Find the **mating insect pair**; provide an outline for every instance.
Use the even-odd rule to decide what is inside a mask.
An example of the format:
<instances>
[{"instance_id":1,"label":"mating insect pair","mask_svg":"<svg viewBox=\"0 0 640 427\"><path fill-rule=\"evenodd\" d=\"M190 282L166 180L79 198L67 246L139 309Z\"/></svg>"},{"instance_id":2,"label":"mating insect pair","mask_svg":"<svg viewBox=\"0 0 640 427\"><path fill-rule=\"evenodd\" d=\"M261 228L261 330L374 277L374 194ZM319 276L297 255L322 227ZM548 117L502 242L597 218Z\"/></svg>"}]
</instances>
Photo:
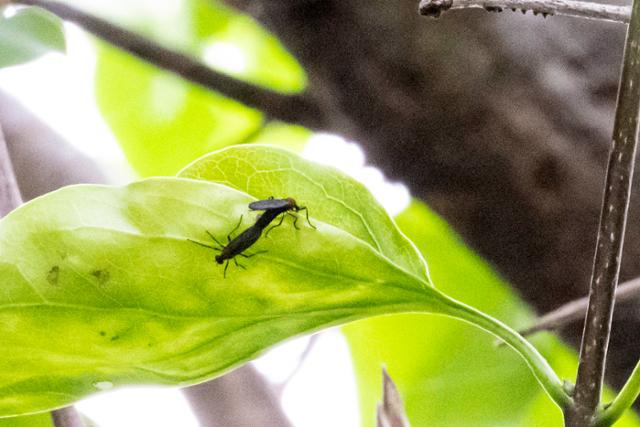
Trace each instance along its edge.
<instances>
[{"instance_id":1,"label":"mating insect pair","mask_svg":"<svg viewBox=\"0 0 640 427\"><path fill-rule=\"evenodd\" d=\"M307 207L299 207L293 198L279 199L275 199L271 198L250 203L249 208L255 211L265 211L257 219L255 224L245 230L232 240L231 236L239 227L242 221L242 215L236 226L227 237L228 243L226 246L222 244L207 230L207 233L214 241L219 246L217 247L190 240L198 245L220 251L220 254L215 256L215 259L218 264L226 263L224 268L223 277L226 277L226 273L230 260L234 261L235 265L244 269L246 268L236 261L237 256L248 258L267 251L260 251L253 254L248 254L242 253L247 249L253 245L261 236L264 229L268 227L271 222L279 216L281 217L278 223L267 230L266 235L274 228L281 225L286 215L290 215L295 218L293 225L297 229L297 216L290 213L293 212L305 211L307 221L312 228L316 228L309 220Z\"/></svg>"}]
</instances>

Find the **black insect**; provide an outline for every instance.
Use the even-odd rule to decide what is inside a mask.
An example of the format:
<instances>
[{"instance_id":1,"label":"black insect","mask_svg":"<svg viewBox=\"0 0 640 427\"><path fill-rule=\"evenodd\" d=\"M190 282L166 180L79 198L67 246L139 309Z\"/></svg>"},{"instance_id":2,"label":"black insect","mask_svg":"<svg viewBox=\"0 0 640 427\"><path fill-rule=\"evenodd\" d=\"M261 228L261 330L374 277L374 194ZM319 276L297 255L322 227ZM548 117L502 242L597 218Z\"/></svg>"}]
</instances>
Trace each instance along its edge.
<instances>
[{"instance_id":1,"label":"black insect","mask_svg":"<svg viewBox=\"0 0 640 427\"><path fill-rule=\"evenodd\" d=\"M284 219L285 215L290 215L294 217L294 227L299 230L297 223L298 217L290 212L296 212L305 211L307 223L314 229L317 228L310 222L307 208L303 206L298 206L296 202L293 198L277 199L270 197L269 199L256 201L249 204L249 209L256 211L265 211L258 220L259 223L262 218L266 217L264 221L266 224L263 226L265 227L278 216L282 215L279 222L268 230L265 234L266 235L274 228L280 226Z\"/></svg>"},{"instance_id":2,"label":"black insect","mask_svg":"<svg viewBox=\"0 0 640 427\"><path fill-rule=\"evenodd\" d=\"M215 256L216 263L221 264L226 262L223 275L226 279L226 273L230 260L233 260L236 266L246 269L245 267L237 262L236 257L239 256L249 258L257 254L267 252L263 250L253 254L248 254L242 253L247 249L253 245L260 237L263 229L269 224L258 226L258 222L245 230L232 240L231 236L239 227L242 221L242 215L239 221L235 228L231 231L227 237L228 243L226 246L222 244L208 231L206 232L218 246L209 245L189 239L191 241L201 246L220 251L220 254Z\"/></svg>"},{"instance_id":3,"label":"black insect","mask_svg":"<svg viewBox=\"0 0 640 427\"><path fill-rule=\"evenodd\" d=\"M207 233L218 246L209 245L189 239L191 241L201 246L220 251L220 254L215 256L215 261L219 264L225 263L223 275L226 279L226 273L230 260L233 260L236 266L246 269L245 267L237 262L236 257L241 256L247 258L268 251L261 251L251 254L242 253L253 245L260 237L264 229L268 227L271 222L280 215L282 216L278 224L270 228L265 235L273 228L281 225L283 221L285 214L290 214L295 218L294 223L294 227L298 229L296 224L297 220L297 216L290 213L290 211L299 212L305 210L308 223L311 227L316 228L309 220L307 208L298 206L293 198L284 199L276 199L270 198L270 199L253 202L248 206L252 210L258 210L265 211L257 219L255 224L245 230L233 239L231 237L238 228L242 222L242 215L235 228L227 235L228 245L221 244L208 230Z\"/></svg>"}]
</instances>

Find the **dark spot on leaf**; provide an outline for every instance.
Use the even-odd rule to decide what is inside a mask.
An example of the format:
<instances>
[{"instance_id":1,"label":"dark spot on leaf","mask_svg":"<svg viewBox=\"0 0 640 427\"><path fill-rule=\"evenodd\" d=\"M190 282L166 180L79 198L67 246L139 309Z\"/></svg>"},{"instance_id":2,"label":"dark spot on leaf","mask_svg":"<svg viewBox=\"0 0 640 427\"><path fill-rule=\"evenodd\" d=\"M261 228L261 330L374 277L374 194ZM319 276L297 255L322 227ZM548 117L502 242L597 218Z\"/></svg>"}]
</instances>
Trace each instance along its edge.
<instances>
[{"instance_id":1,"label":"dark spot on leaf","mask_svg":"<svg viewBox=\"0 0 640 427\"><path fill-rule=\"evenodd\" d=\"M47 274L46 278L50 285L56 285L58 284L59 272L59 266L56 265L51 268Z\"/></svg>"},{"instance_id":2,"label":"dark spot on leaf","mask_svg":"<svg viewBox=\"0 0 640 427\"><path fill-rule=\"evenodd\" d=\"M121 337L119 335L115 335L111 337L110 341L112 341L112 342L117 340Z\"/></svg>"},{"instance_id":3,"label":"dark spot on leaf","mask_svg":"<svg viewBox=\"0 0 640 427\"><path fill-rule=\"evenodd\" d=\"M99 334L104 337L105 335L106 337L106 332L104 331L99 331Z\"/></svg>"},{"instance_id":4,"label":"dark spot on leaf","mask_svg":"<svg viewBox=\"0 0 640 427\"><path fill-rule=\"evenodd\" d=\"M99 285L104 285L108 282L110 278L110 273L106 270L95 270L91 272L91 275L95 277L97 280Z\"/></svg>"},{"instance_id":5,"label":"dark spot on leaf","mask_svg":"<svg viewBox=\"0 0 640 427\"><path fill-rule=\"evenodd\" d=\"M484 9L488 12L502 12L503 9L501 7L497 6L485 6Z\"/></svg>"}]
</instances>

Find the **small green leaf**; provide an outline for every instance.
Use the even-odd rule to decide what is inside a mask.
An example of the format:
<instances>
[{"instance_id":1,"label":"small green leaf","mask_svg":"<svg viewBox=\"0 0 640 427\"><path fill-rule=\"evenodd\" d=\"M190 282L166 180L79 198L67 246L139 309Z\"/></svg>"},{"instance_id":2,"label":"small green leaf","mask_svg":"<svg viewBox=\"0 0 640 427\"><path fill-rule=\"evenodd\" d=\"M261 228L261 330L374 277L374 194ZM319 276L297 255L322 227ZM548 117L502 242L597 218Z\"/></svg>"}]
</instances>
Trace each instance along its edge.
<instances>
[{"instance_id":1,"label":"small green leaf","mask_svg":"<svg viewBox=\"0 0 640 427\"><path fill-rule=\"evenodd\" d=\"M66 46L61 20L47 12L35 7L29 7L17 11L15 15L4 19L0 13L0 67L4 67L21 64L37 58L50 51L65 52Z\"/></svg>"}]
</instances>

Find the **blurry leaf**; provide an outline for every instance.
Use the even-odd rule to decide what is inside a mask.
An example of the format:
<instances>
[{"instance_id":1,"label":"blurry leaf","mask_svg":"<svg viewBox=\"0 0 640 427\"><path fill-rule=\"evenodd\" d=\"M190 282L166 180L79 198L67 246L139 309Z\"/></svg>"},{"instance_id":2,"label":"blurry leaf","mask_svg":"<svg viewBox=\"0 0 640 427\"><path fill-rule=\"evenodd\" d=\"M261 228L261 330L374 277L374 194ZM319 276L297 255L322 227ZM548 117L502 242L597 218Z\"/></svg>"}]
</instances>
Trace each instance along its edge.
<instances>
[{"instance_id":1,"label":"blurry leaf","mask_svg":"<svg viewBox=\"0 0 640 427\"><path fill-rule=\"evenodd\" d=\"M378 404L377 411L377 427L409 427L409 423L407 419L401 397L394 383L386 370L383 367L383 388L382 403Z\"/></svg>"},{"instance_id":2,"label":"blurry leaf","mask_svg":"<svg viewBox=\"0 0 640 427\"><path fill-rule=\"evenodd\" d=\"M214 0L191 0L192 13L197 39L201 41L199 54L207 64L218 70L255 84L284 93L296 93L304 90L307 84L305 72L298 63L276 38L263 28L252 18L226 7L222 2Z\"/></svg>"},{"instance_id":3,"label":"blurry leaf","mask_svg":"<svg viewBox=\"0 0 640 427\"><path fill-rule=\"evenodd\" d=\"M411 314L402 314L358 321L343 328L351 346L360 394L362 426L374 425L375 406L380 399L379 367L384 363L393 374L393 378L403 398L408 417L415 426L518 426L563 426L562 415L559 409L540 388L524 363L512 352L503 347L496 349L490 336L452 319ZM415 202L397 218L399 226L414 242L429 261L430 273L437 287L453 297L491 314L515 326L527 324L532 318L532 313L486 263L465 246L445 222L420 203ZM574 379L577 359L574 353L548 333L535 339L535 344L562 378ZM619 426L640 426L635 416L629 414Z\"/></svg>"},{"instance_id":4,"label":"blurry leaf","mask_svg":"<svg viewBox=\"0 0 640 427\"><path fill-rule=\"evenodd\" d=\"M0 12L0 67L4 67L23 63L37 58L48 52L54 51L65 52L66 44L61 21L56 17L38 8L28 7L17 11L15 15L5 19Z\"/></svg>"},{"instance_id":5,"label":"blurry leaf","mask_svg":"<svg viewBox=\"0 0 640 427\"><path fill-rule=\"evenodd\" d=\"M127 158L135 170L142 176L161 175L173 175L187 163L210 151L240 142L261 124L261 114L244 106L186 81L172 74L158 69L111 47L102 45L99 51L97 74L97 100L104 116L118 140Z\"/></svg>"},{"instance_id":6,"label":"blurry leaf","mask_svg":"<svg viewBox=\"0 0 640 427\"><path fill-rule=\"evenodd\" d=\"M105 45L101 45L98 51L96 86L98 105L133 167L141 176L162 175L174 175L182 166L206 153L229 145L245 142L247 137L258 131L262 121L262 114L229 99L195 85ZM184 2L169 1L163 4L135 1L131 5L123 3L120 9L137 11L136 16L123 19L128 27L171 47L200 58L217 69L229 72L235 76L279 91L294 92L302 90L305 84L304 72L297 63L274 38L254 21L216 2L208 0L193 0ZM280 139L279 144L297 144L295 135L292 140ZM117 16L117 12L102 11L109 16ZM149 8L148 13L141 13L144 7Z\"/></svg>"},{"instance_id":7,"label":"blurry leaf","mask_svg":"<svg viewBox=\"0 0 640 427\"><path fill-rule=\"evenodd\" d=\"M308 129L301 126L288 124L280 122L270 122L253 138L249 140L250 143L271 145L288 149L295 152L301 152L307 141L313 133Z\"/></svg>"}]
</instances>

